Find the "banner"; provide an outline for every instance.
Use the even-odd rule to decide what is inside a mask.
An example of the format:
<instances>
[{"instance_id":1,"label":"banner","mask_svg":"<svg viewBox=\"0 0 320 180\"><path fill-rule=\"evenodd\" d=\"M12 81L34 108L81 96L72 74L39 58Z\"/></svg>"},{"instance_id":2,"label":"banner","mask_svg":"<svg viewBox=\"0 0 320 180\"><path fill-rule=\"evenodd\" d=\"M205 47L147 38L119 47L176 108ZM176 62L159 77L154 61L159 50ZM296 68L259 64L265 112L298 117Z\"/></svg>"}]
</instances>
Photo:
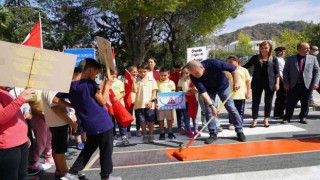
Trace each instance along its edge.
<instances>
[{"instance_id":1,"label":"banner","mask_svg":"<svg viewBox=\"0 0 320 180\"><path fill-rule=\"evenodd\" d=\"M113 58L111 44L109 41L101 37L97 36L96 36L99 53L99 56L101 63L105 65L111 69L111 70L115 70L116 64L115 65L115 60Z\"/></svg>"},{"instance_id":2,"label":"banner","mask_svg":"<svg viewBox=\"0 0 320 180\"><path fill-rule=\"evenodd\" d=\"M64 52L67 53L77 55L77 57L75 67L77 67L80 61L86 58L90 58L95 59L95 49L93 48L75 48L71 49L65 49Z\"/></svg>"},{"instance_id":3,"label":"banner","mask_svg":"<svg viewBox=\"0 0 320 180\"><path fill-rule=\"evenodd\" d=\"M185 97L185 93L183 92L160 92L158 93L157 94L158 106L158 110L176 109L186 109Z\"/></svg>"},{"instance_id":4,"label":"banner","mask_svg":"<svg viewBox=\"0 0 320 180\"><path fill-rule=\"evenodd\" d=\"M19 87L23 88L28 87L43 90L47 90L61 92L69 92L74 66L76 60L76 56L71 54L67 54L60 52L48 50L27 46L11 43L0 41L0 47L1 51L6 53L0 53L0 78L0 86Z\"/></svg>"},{"instance_id":5,"label":"banner","mask_svg":"<svg viewBox=\"0 0 320 180\"><path fill-rule=\"evenodd\" d=\"M207 59L207 51L205 46L201 47L197 47L189 48L187 50L187 62L192 61L190 60L195 60L202 61Z\"/></svg>"}]
</instances>

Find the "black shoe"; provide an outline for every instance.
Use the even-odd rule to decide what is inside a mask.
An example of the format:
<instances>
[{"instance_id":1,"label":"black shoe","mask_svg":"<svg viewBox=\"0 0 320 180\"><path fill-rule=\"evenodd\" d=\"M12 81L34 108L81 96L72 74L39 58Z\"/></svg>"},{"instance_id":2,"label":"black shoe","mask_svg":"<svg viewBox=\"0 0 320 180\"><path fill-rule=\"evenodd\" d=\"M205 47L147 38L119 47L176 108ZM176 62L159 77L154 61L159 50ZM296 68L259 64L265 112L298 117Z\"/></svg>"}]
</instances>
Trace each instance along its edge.
<instances>
[{"instance_id":1,"label":"black shoe","mask_svg":"<svg viewBox=\"0 0 320 180\"><path fill-rule=\"evenodd\" d=\"M217 134L211 133L210 134L209 138L208 138L205 140L205 144L209 144L213 143L213 141L217 140Z\"/></svg>"},{"instance_id":2,"label":"black shoe","mask_svg":"<svg viewBox=\"0 0 320 180\"><path fill-rule=\"evenodd\" d=\"M255 128L257 126L255 125L250 125L249 127L251 128Z\"/></svg>"},{"instance_id":3,"label":"black shoe","mask_svg":"<svg viewBox=\"0 0 320 180\"><path fill-rule=\"evenodd\" d=\"M161 133L159 137L159 140L165 140L165 134L163 133Z\"/></svg>"},{"instance_id":4,"label":"black shoe","mask_svg":"<svg viewBox=\"0 0 320 180\"><path fill-rule=\"evenodd\" d=\"M308 122L306 118L300 118L300 123L303 124L308 124Z\"/></svg>"},{"instance_id":5,"label":"black shoe","mask_svg":"<svg viewBox=\"0 0 320 180\"><path fill-rule=\"evenodd\" d=\"M38 169L28 168L28 176L32 176L36 175L41 171Z\"/></svg>"},{"instance_id":6,"label":"black shoe","mask_svg":"<svg viewBox=\"0 0 320 180\"><path fill-rule=\"evenodd\" d=\"M243 132L238 132L240 133L237 133L238 140L241 142L245 142L246 141L246 137Z\"/></svg>"},{"instance_id":7,"label":"black shoe","mask_svg":"<svg viewBox=\"0 0 320 180\"><path fill-rule=\"evenodd\" d=\"M171 132L169 133L168 134L168 138L171 139L176 139L175 135Z\"/></svg>"},{"instance_id":8,"label":"black shoe","mask_svg":"<svg viewBox=\"0 0 320 180\"><path fill-rule=\"evenodd\" d=\"M280 123L285 124L286 124L290 122L290 120L286 119L282 119L284 120Z\"/></svg>"}]
</instances>

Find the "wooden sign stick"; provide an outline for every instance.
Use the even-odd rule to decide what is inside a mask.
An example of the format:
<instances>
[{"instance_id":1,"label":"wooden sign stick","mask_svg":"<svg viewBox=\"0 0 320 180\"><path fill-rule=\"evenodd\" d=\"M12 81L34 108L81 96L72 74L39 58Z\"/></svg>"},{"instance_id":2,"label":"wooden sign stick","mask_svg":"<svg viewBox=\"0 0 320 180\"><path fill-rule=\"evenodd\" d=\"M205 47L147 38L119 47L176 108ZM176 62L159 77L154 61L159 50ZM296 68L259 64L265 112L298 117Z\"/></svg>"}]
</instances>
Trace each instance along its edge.
<instances>
[{"instance_id":1,"label":"wooden sign stick","mask_svg":"<svg viewBox=\"0 0 320 180\"><path fill-rule=\"evenodd\" d=\"M40 52L36 51L34 54L31 67L29 76L28 81L28 83L26 88L32 88L34 83L34 78L36 74L38 67L40 59Z\"/></svg>"}]
</instances>

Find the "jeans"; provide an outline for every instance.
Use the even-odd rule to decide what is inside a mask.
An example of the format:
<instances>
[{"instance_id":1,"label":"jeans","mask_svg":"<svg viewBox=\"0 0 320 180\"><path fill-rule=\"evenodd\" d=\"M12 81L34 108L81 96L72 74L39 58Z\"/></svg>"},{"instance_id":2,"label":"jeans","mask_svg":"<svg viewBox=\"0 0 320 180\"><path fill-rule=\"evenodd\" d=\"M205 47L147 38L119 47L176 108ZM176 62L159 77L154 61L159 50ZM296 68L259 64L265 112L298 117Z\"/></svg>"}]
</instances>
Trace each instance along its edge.
<instances>
[{"instance_id":1,"label":"jeans","mask_svg":"<svg viewBox=\"0 0 320 180\"><path fill-rule=\"evenodd\" d=\"M28 158L28 153L29 153L28 149L28 145L29 144L26 143L22 144L22 145L6 149L0 149L0 179L3 180L27 180L28 178L27 172Z\"/></svg>"},{"instance_id":2,"label":"jeans","mask_svg":"<svg viewBox=\"0 0 320 180\"><path fill-rule=\"evenodd\" d=\"M186 109L180 109L182 110L183 118L183 122L187 131L190 131L191 130L190 125L190 118L188 110L188 104L186 101Z\"/></svg>"},{"instance_id":3,"label":"jeans","mask_svg":"<svg viewBox=\"0 0 320 180\"><path fill-rule=\"evenodd\" d=\"M235 128L236 133L243 132L243 128L242 124L243 124L240 116L234 104L232 97L230 97L225 104L225 107L229 114L232 124L234 124ZM224 90L220 92L217 93L222 102L223 101L228 97L228 96L231 92L231 90L229 87ZM217 124L215 120L212 120L208 126L210 134L217 134L217 128L216 130ZM206 106L207 112L211 112L209 113L207 113L207 119L211 119L212 115L212 111L208 104ZM211 99L211 101L216 103L215 99L216 95L216 94L214 94L208 93L208 94Z\"/></svg>"},{"instance_id":4,"label":"jeans","mask_svg":"<svg viewBox=\"0 0 320 180\"><path fill-rule=\"evenodd\" d=\"M234 101L235 107L236 107L238 111L241 118L243 124L243 118L245 107L245 99L237 99L235 100ZM232 124L230 117L229 115L229 123Z\"/></svg>"},{"instance_id":5,"label":"jeans","mask_svg":"<svg viewBox=\"0 0 320 180\"><path fill-rule=\"evenodd\" d=\"M201 121L203 125L207 122L209 121L208 117L207 113L208 114L205 103L204 102L200 94L199 95L199 102L201 110ZM220 100L218 96L215 96L214 105L217 108L219 108L219 103L218 103ZM220 120L217 116L215 119L216 123L216 126L219 127L220 125Z\"/></svg>"},{"instance_id":6,"label":"jeans","mask_svg":"<svg viewBox=\"0 0 320 180\"><path fill-rule=\"evenodd\" d=\"M113 117L115 116L111 116L112 118L113 124L114 122L113 132L113 136L117 137L116 136L116 125L118 125L119 130L121 137L124 136L128 135L127 134L127 129L123 127L120 123L116 122L115 118Z\"/></svg>"},{"instance_id":7,"label":"jeans","mask_svg":"<svg viewBox=\"0 0 320 180\"><path fill-rule=\"evenodd\" d=\"M182 128L184 125L182 121L183 115L183 109L176 109L176 116L177 120L178 128Z\"/></svg>"}]
</instances>

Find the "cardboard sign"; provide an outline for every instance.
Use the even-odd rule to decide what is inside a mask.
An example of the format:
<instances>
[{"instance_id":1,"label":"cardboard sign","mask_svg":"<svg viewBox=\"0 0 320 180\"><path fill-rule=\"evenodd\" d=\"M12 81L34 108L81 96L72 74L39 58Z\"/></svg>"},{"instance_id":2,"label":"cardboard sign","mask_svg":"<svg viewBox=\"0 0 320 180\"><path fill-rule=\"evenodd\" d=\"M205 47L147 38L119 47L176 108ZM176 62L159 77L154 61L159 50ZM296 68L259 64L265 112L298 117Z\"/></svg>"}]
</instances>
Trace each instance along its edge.
<instances>
[{"instance_id":1,"label":"cardboard sign","mask_svg":"<svg viewBox=\"0 0 320 180\"><path fill-rule=\"evenodd\" d=\"M71 49L65 49L64 52L67 53L77 55L77 57L75 67L77 67L80 61L86 58L90 58L95 59L95 49L93 48L75 48Z\"/></svg>"},{"instance_id":2,"label":"cardboard sign","mask_svg":"<svg viewBox=\"0 0 320 180\"><path fill-rule=\"evenodd\" d=\"M187 51L187 62L192 61L190 60L195 60L202 61L207 59L207 53L205 45L204 47L198 47L188 48Z\"/></svg>"},{"instance_id":3,"label":"cardboard sign","mask_svg":"<svg viewBox=\"0 0 320 180\"><path fill-rule=\"evenodd\" d=\"M185 97L185 93L183 92L159 92L158 94L157 92L158 106L158 110L176 109L186 109Z\"/></svg>"},{"instance_id":4,"label":"cardboard sign","mask_svg":"<svg viewBox=\"0 0 320 180\"><path fill-rule=\"evenodd\" d=\"M0 53L0 76L3 78L0 78L0 86L19 87L23 88L27 87L31 87L35 89L46 90L61 92L69 92L75 61L76 63L76 56L71 54L67 54L60 52L52 51L38 48L27 46L0 41L0 48L3 53Z\"/></svg>"},{"instance_id":5,"label":"cardboard sign","mask_svg":"<svg viewBox=\"0 0 320 180\"><path fill-rule=\"evenodd\" d=\"M111 70L115 70L115 66L116 67L115 61L112 56L112 52L111 43L107 40L101 37L97 36L96 36L98 48L99 50L99 57L101 61L101 63L105 65L111 69Z\"/></svg>"}]
</instances>

